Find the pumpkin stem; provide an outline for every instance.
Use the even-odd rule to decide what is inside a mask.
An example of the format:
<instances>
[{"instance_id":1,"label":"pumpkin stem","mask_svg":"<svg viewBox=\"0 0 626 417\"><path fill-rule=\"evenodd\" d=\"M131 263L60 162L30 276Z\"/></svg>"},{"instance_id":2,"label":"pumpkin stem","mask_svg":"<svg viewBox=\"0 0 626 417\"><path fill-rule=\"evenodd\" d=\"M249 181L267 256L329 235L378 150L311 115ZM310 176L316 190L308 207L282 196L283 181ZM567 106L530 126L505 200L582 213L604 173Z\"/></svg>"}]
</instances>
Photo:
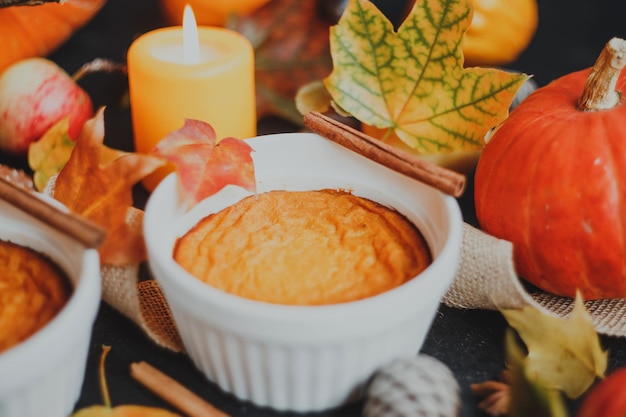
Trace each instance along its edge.
<instances>
[{"instance_id":1,"label":"pumpkin stem","mask_svg":"<svg viewBox=\"0 0 626 417\"><path fill-rule=\"evenodd\" d=\"M612 38L604 47L596 61L588 77L582 94L578 102L579 109L583 111L593 111L613 108L619 104L620 100L620 93L616 90L616 86L621 70L626 64L626 40L618 38Z\"/></svg>"}]
</instances>

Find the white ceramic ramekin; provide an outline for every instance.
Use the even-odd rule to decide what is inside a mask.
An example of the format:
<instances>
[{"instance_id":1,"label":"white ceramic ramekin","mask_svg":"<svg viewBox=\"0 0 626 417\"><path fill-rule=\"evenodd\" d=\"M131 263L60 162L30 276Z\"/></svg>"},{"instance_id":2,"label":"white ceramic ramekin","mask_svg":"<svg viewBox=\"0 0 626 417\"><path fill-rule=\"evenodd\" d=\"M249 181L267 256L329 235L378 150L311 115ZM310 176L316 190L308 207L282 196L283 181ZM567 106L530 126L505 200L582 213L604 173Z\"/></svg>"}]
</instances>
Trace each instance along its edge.
<instances>
[{"instance_id":1,"label":"white ceramic ramekin","mask_svg":"<svg viewBox=\"0 0 626 417\"><path fill-rule=\"evenodd\" d=\"M66 417L70 415L79 397L83 381L92 328L100 304L101 284L99 258L96 249L87 249L79 243L1 200L0 201L0 239L30 247L54 260L67 273L73 284L74 290L67 304L51 322L26 340L0 354L0 417ZM41 197L57 205L56 201L42 195Z\"/></svg>"},{"instance_id":2,"label":"white ceramic ramekin","mask_svg":"<svg viewBox=\"0 0 626 417\"><path fill-rule=\"evenodd\" d=\"M412 357L418 352L429 329L442 297L454 277L458 264L461 244L462 218L456 199L375 163L315 134L297 133L262 136L247 140L253 150L258 193L275 189L300 190L341 188L397 209L415 223L424 235L434 256L434 261L421 275L390 291L364 300L325 306L283 306L249 300L214 289L185 272L171 257L174 241L208 213L217 211L250 194L238 187L228 186L217 194L204 200L187 212L176 175L172 174L159 184L148 201L144 219L144 229L151 271L163 288L187 351L200 370L224 390L260 406L301 412L322 410L337 407L360 396L363 386L377 369L394 359Z\"/></svg>"}]
</instances>

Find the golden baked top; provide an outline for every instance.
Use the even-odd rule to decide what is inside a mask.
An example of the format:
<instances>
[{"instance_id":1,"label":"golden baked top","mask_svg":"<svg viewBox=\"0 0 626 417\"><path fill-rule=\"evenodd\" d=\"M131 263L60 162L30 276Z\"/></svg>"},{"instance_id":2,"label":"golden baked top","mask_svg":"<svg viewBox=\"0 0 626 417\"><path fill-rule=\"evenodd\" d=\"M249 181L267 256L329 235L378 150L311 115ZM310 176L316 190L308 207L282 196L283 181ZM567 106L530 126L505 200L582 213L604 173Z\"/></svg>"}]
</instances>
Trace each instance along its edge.
<instances>
[{"instance_id":1,"label":"golden baked top","mask_svg":"<svg viewBox=\"0 0 626 417\"><path fill-rule=\"evenodd\" d=\"M23 341L48 323L62 308L69 298L72 290L68 278L60 268L45 256L29 248L11 242L0 240L0 352L5 350Z\"/></svg>"},{"instance_id":2,"label":"golden baked top","mask_svg":"<svg viewBox=\"0 0 626 417\"><path fill-rule=\"evenodd\" d=\"M175 260L192 275L217 288L246 298L280 304L301 305L315 305L339 303L370 297L393 288L414 277L429 265L432 256L419 230L400 213L370 200L355 196L348 192L335 190L298 192L273 191L246 198L231 206L202 220L176 242L173 255Z\"/></svg>"}]
</instances>

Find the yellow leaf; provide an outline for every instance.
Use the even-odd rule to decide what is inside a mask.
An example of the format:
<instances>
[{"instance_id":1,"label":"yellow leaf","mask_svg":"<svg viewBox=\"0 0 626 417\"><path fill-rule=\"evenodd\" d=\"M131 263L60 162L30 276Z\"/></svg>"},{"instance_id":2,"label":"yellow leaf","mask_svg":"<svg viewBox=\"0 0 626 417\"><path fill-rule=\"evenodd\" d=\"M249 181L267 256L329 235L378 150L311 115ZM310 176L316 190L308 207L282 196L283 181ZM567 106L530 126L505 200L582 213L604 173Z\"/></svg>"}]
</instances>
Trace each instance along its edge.
<instances>
[{"instance_id":1,"label":"yellow leaf","mask_svg":"<svg viewBox=\"0 0 626 417\"><path fill-rule=\"evenodd\" d=\"M106 357L111 349L110 346L103 345L99 365L100 386L102 391L104 405L95 405L83 408L75 412L71 417L181 417L179 415L160 408L135 405L121 405L112 408L104 368Z\"/></svg>"},{"instance_id":2,"label":"yellow leaf","mask_svg":"<svg viewBox=\"0 0 626 417\"><path fill-rule=\"evenodd\" d=\"M104 406L99 406L97 405L81 409L70 417L181 417L177 414L175 414L166 410L153 407L134 405L122 405L112 408Z\"/></svg>"},{"instance_id":3,"label":"yellow leaf","mask_svg":"<svg viewBox=\"0 0 626 417\"><path fill-rule=\"evenodd\" d=\"M316 111L322 113L326 112L330 106L331 98L327 90L321 81L313 81L301 87L297 92L295 98L295 104L300 114L305 114L311 111Z\"/></svg>"},{"instance_id":4,"label":"yellow leaf","mask_svg":"<svg viewBox=\"0 0 626 417\"><path fill-rule=\"evenodd\" d=\"M113 416L113 409L109 407L98 405L92 406L81 409L72 415L71 417L98 417Z\"/></svg>"},{"instance_id":5,"label":"yellow leaf","mask_svg":"<svg viewBox=\"0 0 626 417\"><path fill-rule=\"evenodd\" d=\"M70 138L68 134L69 124L69 116L62 119L45 132L44 135L37 141L30 144L28 151L28 162L29 166L33 171L33 184L38 191L42 191L50 178L58 173L69 159L75 143Z\"/></svg>"},{"instance_id":6,"label":"yellow leaf","mask_svg":"<svg viewBox=\"0 0 626 417\"><path fill-rule=\"evenodd\" d=\"M541 381L546 387L562 390L569 398L577 398L587 390L597 377L602 377L606 370L608 357L607 352L602 349L598 335L583 303L582 298L577 295L571 315L565 319L549 315L535 308L527 306L522 309L505 309L501 310L509 325L515 329L527 347L528 354L525 360L528 376Z\"/></svg>"},{"instance_id":7,"label":"yellow leaf","mask_svg":"<svg viewBox=\"0 0 626 417\"><path fill-rule=\"evenodd\" d=\"M473 8L470 0L417 0L408 16L396 31L390 21L368 0L350 0L338 24L332 27L330 36L333 71L324 81L333 101L363 123L380 128L393 130L408 146L422 153L431 153L478 149L484 145L485 133L508 117L508 109L517 91L528 78L526 74L515 74L495 69L477 68L463 68L463 57L461 43L464 33L471 23Z\"/></svg>"},{"instance_id":8,"label":"yellow leaf","mask_svg":"<svg viewBox=\"0 0 626 417\"><path fill-rule=\"evenodd\" d=\"M505 336L505 345L508 368L510 372L510 389L509 393L510 397L509 409L507 415L510 417L567 417L568 415L561 393L559 390L542 385L541 381L536 380L530 376L527 367L527 361L525 361L524 350L517 341L513 332L509 329Z\"/></svg>"},{"instance_id":9,"label":"yellow leaf","mask_svg":"<svg viewBox=\"0 0 626 417\"><path fill-rule=\"evenodd\" d=\"M59 173L68 161L75 146L75 141L72 141L68 133L69 125L69 117L62 119L47 130L38 141L34 142L29 146L28 155L28 162L29 166L33 171L33 184L38 191L43 191L50 178ZM100 163L105 164L114 160L126 153L121 151L102 146L100 157Z\"/></svg>"}]
</instances>

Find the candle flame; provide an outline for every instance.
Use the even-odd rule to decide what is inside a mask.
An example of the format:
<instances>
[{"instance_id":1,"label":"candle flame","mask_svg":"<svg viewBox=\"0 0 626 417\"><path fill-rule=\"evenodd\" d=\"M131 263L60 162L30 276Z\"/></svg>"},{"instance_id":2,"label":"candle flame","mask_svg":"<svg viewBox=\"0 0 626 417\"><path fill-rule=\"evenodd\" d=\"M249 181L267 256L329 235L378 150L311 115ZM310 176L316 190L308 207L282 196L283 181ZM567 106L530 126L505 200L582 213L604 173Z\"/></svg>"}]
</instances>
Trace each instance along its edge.
<instances>
[{"instance_id":1,"label":"candle flame","mask_svg":"<svg viewBox=\"0 0 626 417\"><path fill-rule=\"evenodd\" d=\"M199 63L200 58L198 33L196 19L191 6L187 4L184 9L183 20L183 62L188 65Z\"/></svg>"}]
</instances>

